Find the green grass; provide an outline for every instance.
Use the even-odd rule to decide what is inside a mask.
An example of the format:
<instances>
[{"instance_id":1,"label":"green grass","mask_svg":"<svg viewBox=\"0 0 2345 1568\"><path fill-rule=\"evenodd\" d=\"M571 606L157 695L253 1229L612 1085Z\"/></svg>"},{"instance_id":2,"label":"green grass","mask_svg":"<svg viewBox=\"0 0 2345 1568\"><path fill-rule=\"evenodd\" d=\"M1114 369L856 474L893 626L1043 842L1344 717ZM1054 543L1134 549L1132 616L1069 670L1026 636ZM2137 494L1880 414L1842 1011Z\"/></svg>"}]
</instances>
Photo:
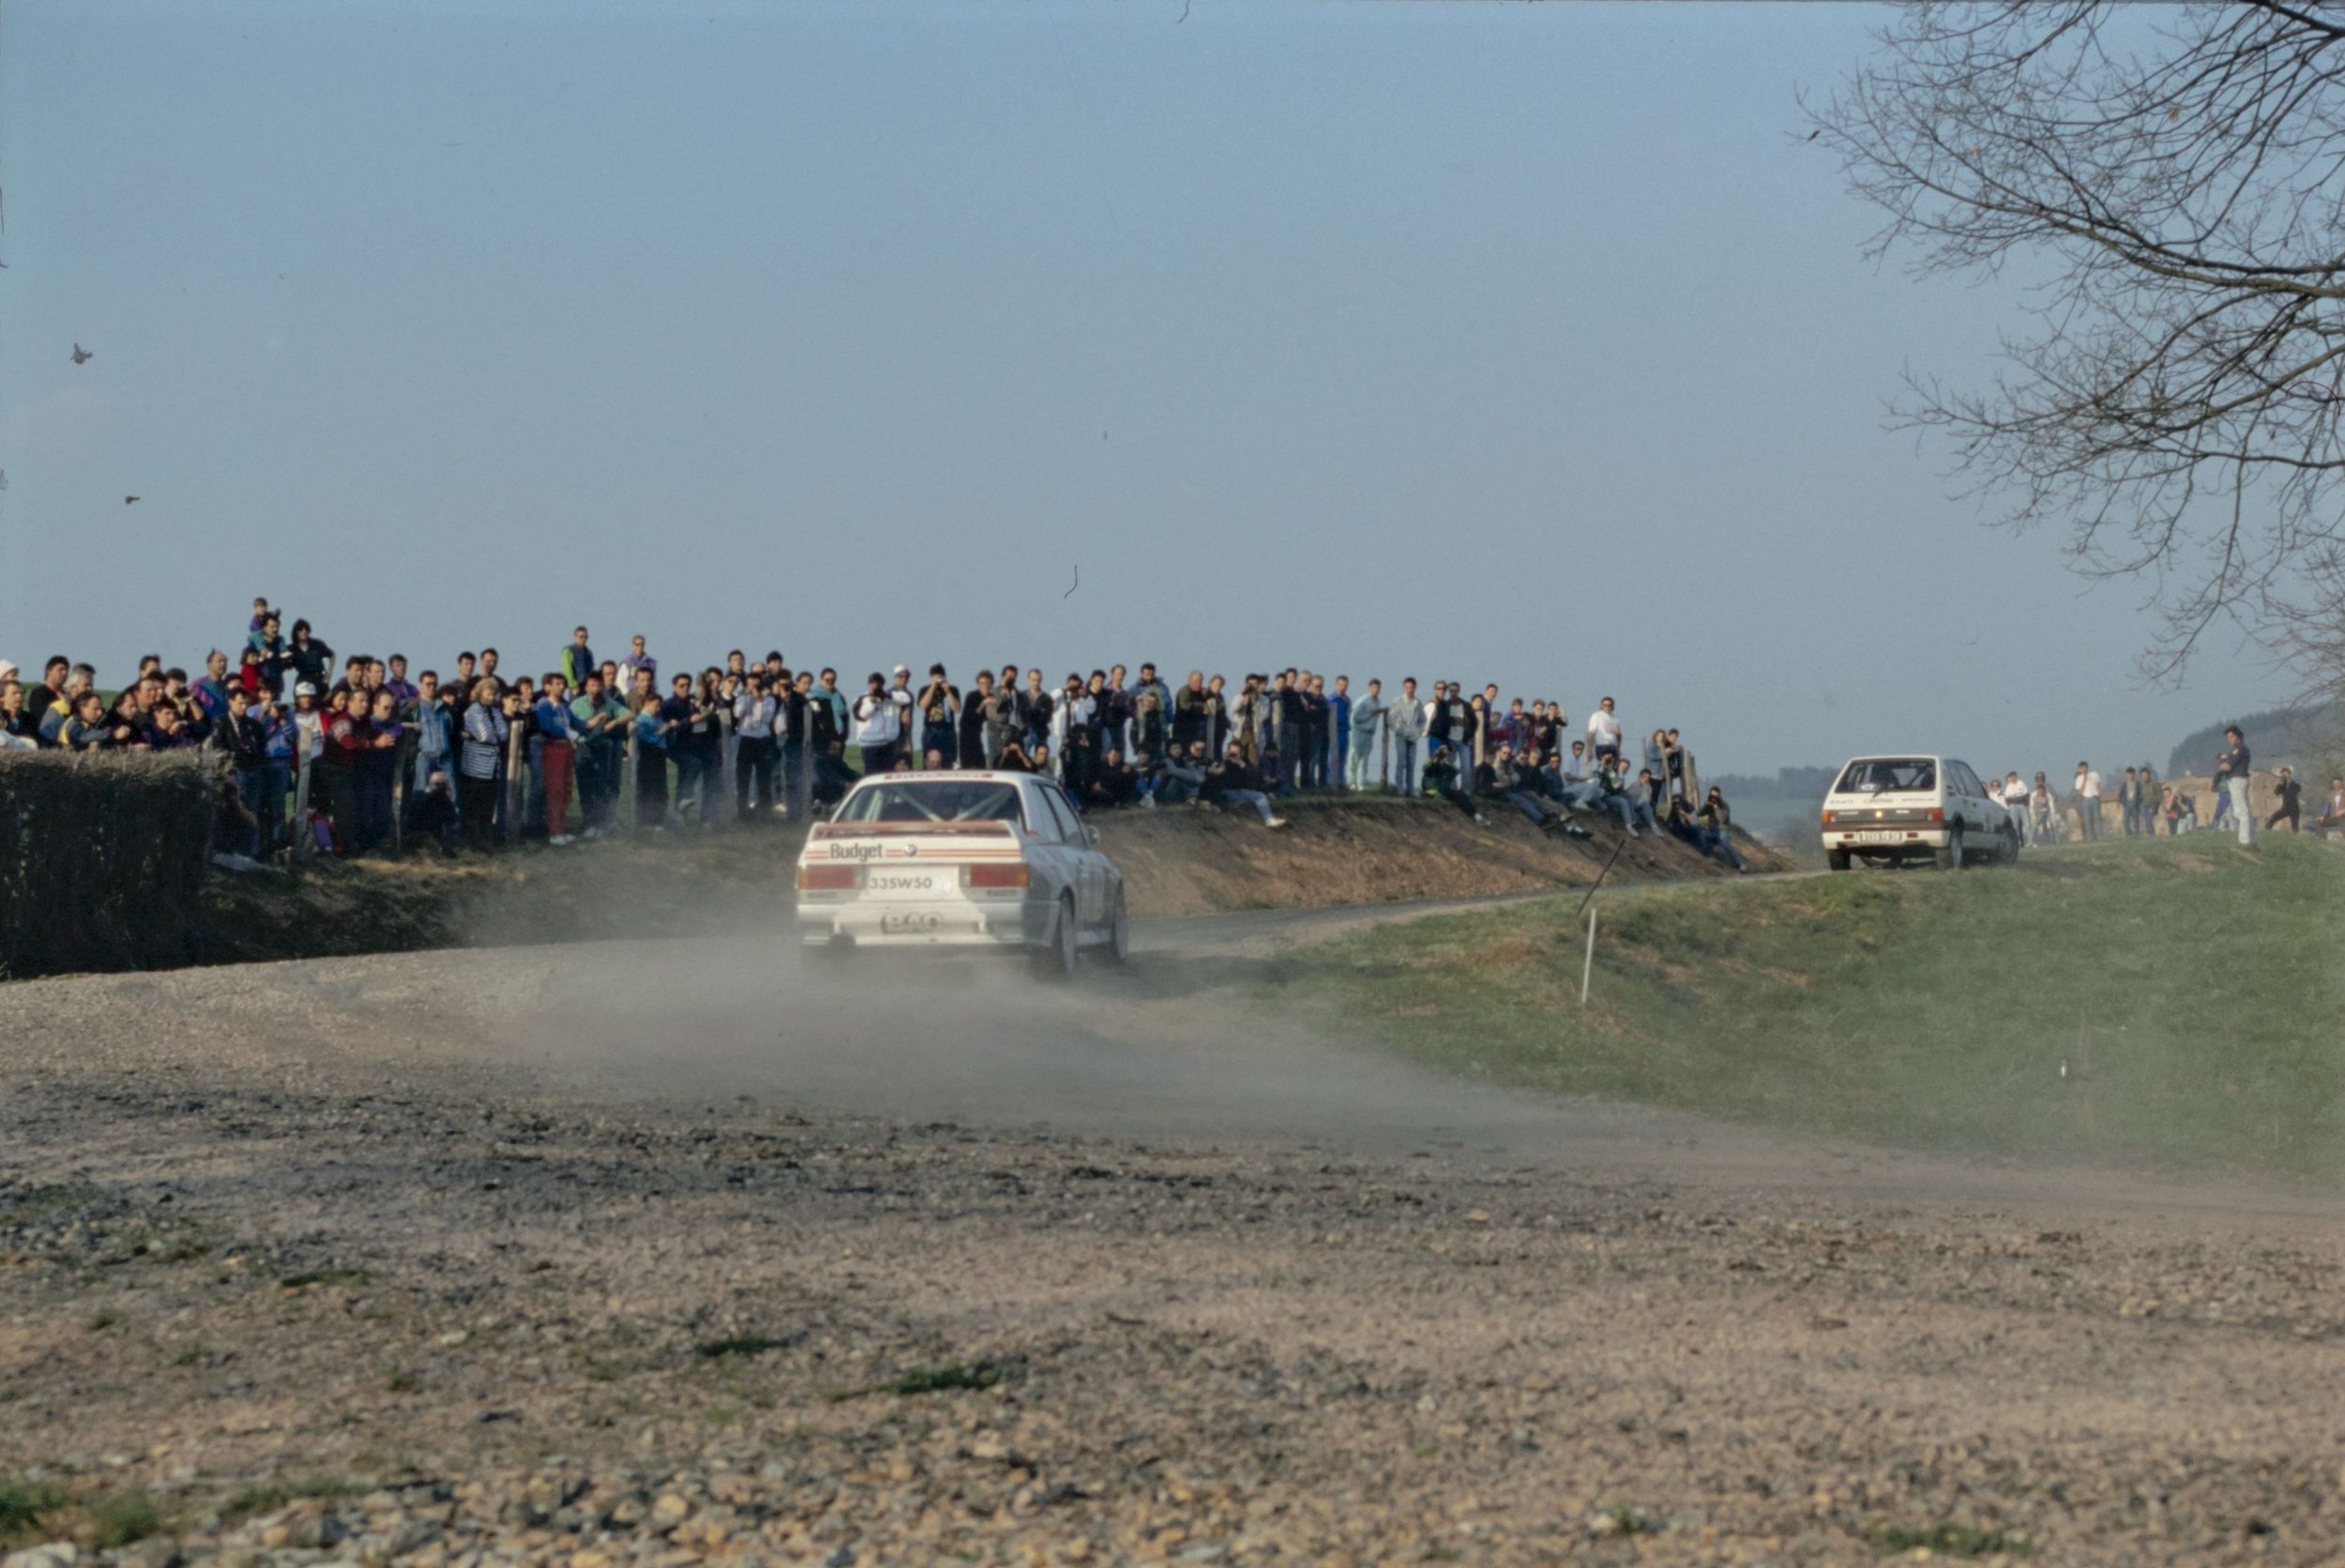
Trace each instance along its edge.
<instances>
[{"instance_id":1,"label":"green grass","mask_svg":"<svg viewBox=\"0 0 2345 1568\"><path fill-rule=\"evenodd\" d=\"M314 1287L356 1288L370 1283L371 1276L366 1270L353 1267L329 1267L288 1275L280 1280L280 1287L290 1290L297 1290Z\"/></svg>"},{"instance_id":2,"label":"green grass","mask_svg":"<svg viewBox=\"0 0 2345 1568\"><path fill-rule=\"evenodd\" d=\"M63 1507L68 1500L65 1490L54 1485L0 1478L0 1545L10 1545L39 1538L40 1519Z\"/></svg>"},{"instance_id":3,"label":"green grass","mask_svg":"<svg viewBox=\"0 0 2345 1568\"><path fill-rule=\"evenodd\" d=\"M953 1391L984 1391L1001 1382L1004 1370L993 1363L982 1361L971 1364L950 1364L916 1366L891 1380L855 1388L835 1391L825 1395L831 1402L838 1403L880 1394L909 1397Z\"/></svg>"},{"instance_id":4,"label":"green grass","mask_svg":"<svg viewBox=\"0 0 2345 1568\"><path fill-rule=\"evenodd\" d=\"M232 1526L245 1519L275 1512L298 1500L338 1500L360 1495L367 1489L363 1485L347 1479L320 1475L249 1486L226 1499L218 1511L224 1526Z\"/></svg>"},{"instance_id":5,"label":"green grass","mask_svg":"<svg viewBox=\"0 0 2345 1568\"><path fill-rule=\"evenodd\" d=\"M937 1392L990 1389L1001 1380L1001 1369L989 1363L915 1367L885 1386L885 1391L900 1395L915 1395Z\"/></svg>"},{"instance_id":6,"label":"green grass","mask_svg":"<svg viewBox=\"0 0 2345 1568\"><path fill-rule=\"evenodd\" d=\"M91 1544L102 1550L116 1549L158 1533L164 1528L164 1521L152 1500L143 1494L126 1493L108 1497L93 1504L88 1511Z\"/></svg>"},{"instance_id":7,"label":"green grass","mask_svg":"<svg viewBox=\"0 0 2345 1568\"><path fill-rule=\"evenodd\" d=\"M754 1357L773 1350L790 1348L795 1340L758 1334L748 1334L726 1337L695 1346L695 1354L704 1359L714 1360Z\"/></svg>"},{"instance_id":8,"label":"green grass","mask_svg":"<svg viewBox=\"0 0 2345 1568\"><path fill-rule=\"evenodd\" d=\"M76 1499L57 1485L0 1479L0 1548L72 1537L101 1550L116 1549L162 1531L167 1524L153 1501L143 1493L124 1492Z\"/></svg>"},{"instance_id":9,"label":"green grass","mask_svg":"<svg viewBox=\"0 0 2345 1568\"><path fill-rule=\"evenodd\" d=\"M1937 1554L1962 1557L2029 1555L2030 1547L2023 1540L1999 1531L1943 1523L1925 1528L1892 1527L1873 1531L1868 1540L1881 1553L1900 1553L1922 1549Z\"/></svg>"},{"instance_id":10,"label":"green grass","mask_svg":"<svg viewBox=\"0 0 2345 1568\"><path fill-rule=\"evenodd\" d=\"M2267 836L2252 852L2210 834L2029 854L2018 867L1940 872L1856 872L1787 882L1716 882L1627 890L1603 898L1592 1007L1578 1005L1584 927L1569 897L1371 929L1283 965L1356 1022L1421 1061L1477 1079L1627 1099L1894 1144L2228 1167L2333 1178L2345 1165L2345 854L2310 840Z\"/></svg>"},{"instance_id":11,"label":"green grass","mask_svg":"<svg viewBox=\"0 0 2345 1568\"><path fill-rule=\"evenodd\" d=\"M104 1194L93 1185L50 1184L20 1189L11 1197L0 1198L0 1228L31 1225L61 1217L78 1208L97 1205L103 1201Z\"/></svg>"}]
</instances>

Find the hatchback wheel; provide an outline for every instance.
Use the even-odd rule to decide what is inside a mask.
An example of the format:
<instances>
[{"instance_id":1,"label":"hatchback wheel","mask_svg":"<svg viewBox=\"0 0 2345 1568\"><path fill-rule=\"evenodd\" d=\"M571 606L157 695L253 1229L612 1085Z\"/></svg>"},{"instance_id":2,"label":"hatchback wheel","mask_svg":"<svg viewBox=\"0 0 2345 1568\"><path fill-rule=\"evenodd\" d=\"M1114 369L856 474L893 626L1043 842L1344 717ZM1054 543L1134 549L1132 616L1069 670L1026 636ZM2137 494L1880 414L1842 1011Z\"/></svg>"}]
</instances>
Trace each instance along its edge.
<instances>
[{"instance_id":1,"label":"hatchback wheel","mask_svg":"<svg viewBox=\"0 0 2345 1568\"><path fill-rule=\"evenodd\" d=\"M1935 863L1940 869L1960 870L1965 865L1964 840L1962 828L1958 824L1949 830L1946 846L1934 852Z\"/></svg>"}]
</instances>

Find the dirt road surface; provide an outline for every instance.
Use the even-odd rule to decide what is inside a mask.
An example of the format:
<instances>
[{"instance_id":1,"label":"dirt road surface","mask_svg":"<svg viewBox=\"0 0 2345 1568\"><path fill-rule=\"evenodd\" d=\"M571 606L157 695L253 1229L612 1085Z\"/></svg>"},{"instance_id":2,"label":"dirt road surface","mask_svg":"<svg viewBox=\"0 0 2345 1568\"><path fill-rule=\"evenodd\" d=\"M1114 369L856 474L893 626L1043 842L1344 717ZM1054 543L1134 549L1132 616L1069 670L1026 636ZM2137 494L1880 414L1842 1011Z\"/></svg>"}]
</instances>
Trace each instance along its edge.
<instances>
[{"instance_id":1,"label":"dirt road surface","mask_svg":"<svg viewBox=\"0 0 2345 1568\"><path fill-rule=\"evenodd\" d=\"M1102 976L1053 992L995 969L807 971L777 930L707 942L461 952L51 981L0 988L0 1479L65 1495L17 1539L61 1538L34 1560L622 1563L1862 1561L1905 1550L2056 1562L2337 1562L2345 1537L2345 1245L2334 1194L1972 1165L1778 1139L1690 1119L1475 1091L1300 1032L1236 977L1253 955L1368 914L1167 922L1145 933L1140 986ZM100 1553L108 1499L150 1497L160 1532Z\"/></svg>"}]
</instances>

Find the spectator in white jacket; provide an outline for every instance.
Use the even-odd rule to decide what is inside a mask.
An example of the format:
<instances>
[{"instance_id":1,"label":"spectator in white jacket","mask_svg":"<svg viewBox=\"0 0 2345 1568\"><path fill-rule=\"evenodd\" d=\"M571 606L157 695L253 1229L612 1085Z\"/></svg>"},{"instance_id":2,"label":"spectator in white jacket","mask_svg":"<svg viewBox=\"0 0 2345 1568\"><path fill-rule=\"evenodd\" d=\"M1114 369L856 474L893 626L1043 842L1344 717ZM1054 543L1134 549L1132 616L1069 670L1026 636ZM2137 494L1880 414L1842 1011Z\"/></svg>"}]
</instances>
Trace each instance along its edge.
<instances>
[{"instance_id":1,"label":"spectator in white jacket","mask_svg":"<svg viewBox=\"0 0 2345 1568\"><path fill-rule=\"evenodd\" d=\"M1600 759L1609 753L1616 761L1621 755L1622 727L1616 714L1614 698L1606 695L1589 719L1586 734L1591 759Z\"/></svg>"},{"instance_id":2,"label":"spectator in white jacket","mask_svg":"<svg viewBox=\"0 0 2345 1568\"><path fill-rule=\"evenodd\" d=\"M2084 841L2097 840L2102 835L2101 807L2103 790L2100 775L2086 762L2080 760L2075 778L2073 797L2080 822L2080 835Z\"/></svg>"},{"instance_id":3,"label":"spectator in white jacket","mask_svg":"<svg viewBox=\"0 0 2345 1568\"><path fill-rule=\"evenodd\" d=\"M868 677L866 693L855 701L852 711L854 742L861 751L863 774L885 773L891 769L902 733L901 711L888 692L885 677L875 671Z\"/></svg>"},{"instance_id":4,"label":"spectator in white jacket","mask_svg":"<svg viewBox=\"0 0 2345 1568\"><path fill-rule=\"evenodd\" d=\"M1087 788L1088 779L1082 776L1082 758L1069 759L1070 746L1088 752L1088 731L1096 721L1097 701L1080 675L1070 672L1051 710L1050 724L1051 753L1058 761L1057 774L1072 787ZM1067 772L1071 765L1076 769L1076 776L1070 779Z\"/></svg>"}]
</instances>

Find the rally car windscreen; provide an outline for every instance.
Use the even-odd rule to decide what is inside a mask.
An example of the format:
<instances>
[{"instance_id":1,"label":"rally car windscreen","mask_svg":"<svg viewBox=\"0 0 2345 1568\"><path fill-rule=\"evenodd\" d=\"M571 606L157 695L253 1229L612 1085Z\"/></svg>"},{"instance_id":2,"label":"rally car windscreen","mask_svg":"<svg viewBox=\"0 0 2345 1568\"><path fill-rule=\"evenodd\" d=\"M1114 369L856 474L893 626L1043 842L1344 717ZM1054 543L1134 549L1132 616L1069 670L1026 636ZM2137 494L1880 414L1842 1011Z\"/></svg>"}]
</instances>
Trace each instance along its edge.
<instances>
[{"instance_id":1,"label":"rally car windscreen","mask_svg":"<svg viewBox=\"0 0 2345 1568\"><path fill-rule=\"evenodd\" d=\"M845 801L836 820L840 822L937 823L1000 822L1022 824L1020 792L1015 785L982 781L890 782L857 791Z\"/></svg>"},{"instance_id":2,"label":"rally car windscreen","mask_svg":"<svg viewBox=\"0 0 2345 1568\"><path fill-rule=\"evenodd\" d=\"M1835 793L1865 793L1929 792L1937 788L1935 761L1926 758L1875 758L1852 761L1835 787Z\"/></svg>"}]
</instances>

